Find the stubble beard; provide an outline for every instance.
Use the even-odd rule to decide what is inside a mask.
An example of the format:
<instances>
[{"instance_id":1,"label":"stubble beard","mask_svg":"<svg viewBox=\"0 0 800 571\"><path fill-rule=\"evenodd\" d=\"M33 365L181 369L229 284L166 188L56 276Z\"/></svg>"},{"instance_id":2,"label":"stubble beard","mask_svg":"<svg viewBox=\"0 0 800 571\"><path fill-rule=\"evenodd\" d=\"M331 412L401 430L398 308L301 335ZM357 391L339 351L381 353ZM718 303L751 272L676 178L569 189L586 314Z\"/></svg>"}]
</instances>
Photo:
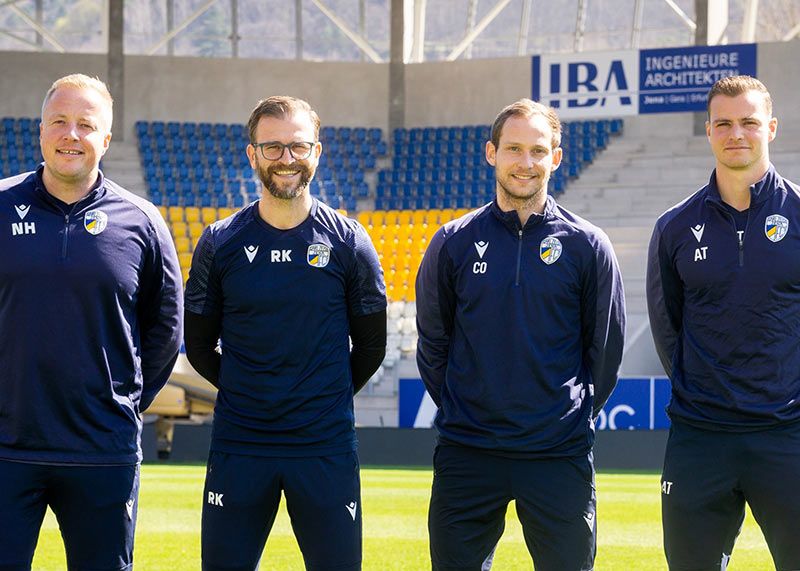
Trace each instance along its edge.
<instances>
[{"instance_id":1,"label":"stubble beard","mask_svg":"<svg viewBox=\"0 0 800 571\"><path fill-rule=\"evenodd\" d=\"M500 178L496 176L497 195L502 194L502 199L510 206L517 210L527 209L537 205L546 201L547 187L548 180L543 180L543 184L531 194L521 196L511 191L503 182Z\"/></svg>"}]
</instances>

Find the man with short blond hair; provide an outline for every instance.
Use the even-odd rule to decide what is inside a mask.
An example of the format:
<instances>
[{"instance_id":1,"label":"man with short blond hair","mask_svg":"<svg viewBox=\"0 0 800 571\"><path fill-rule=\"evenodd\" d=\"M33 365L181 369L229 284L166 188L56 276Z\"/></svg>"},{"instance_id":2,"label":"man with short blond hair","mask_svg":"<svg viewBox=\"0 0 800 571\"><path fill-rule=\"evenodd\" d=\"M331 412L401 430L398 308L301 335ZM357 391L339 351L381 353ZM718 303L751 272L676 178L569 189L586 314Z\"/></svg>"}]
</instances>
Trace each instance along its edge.
<instances>
[{"instance_id":1,"label":"man with short blond hair","mask_svg":"<svg viewBox=\"0 0 800 571\"><path fill-rule=\"evenodd\" d=\"M142 414L168 379L180 347L182 291L178 260L168 229L155 206L117 186L101 173L98 166L111 141L112 100L103 82L80 74L57 79L46 95L42 109L39 141L44 161L37 170L0 181L0 439L0 570L29 571L46 507L55 513L65 543L68 570L128 570L133 568L133 547L138 501Z\"/></svg>"},{"instance_id":2,"label":"man with short blond hair","mask_svg":"<svg viewBox=\"0 0 800 571\"><path fill-rule=\"evenodd\" d=\"M716 163L708 184L658 218L650 244L647 277L648 310L656 349L673 387L668 413L672 421L662 476L662 513L665 551L670 570L716 571L726 568L748 504L764 535L778 570L800 570L800 544L797 540L800 500L793 491L800 479L800 263L800 188L778 174L769 157L769 145L777 134L777 119L772 116L772 100L765 86L754 77L738 76L720 79L709 92L706 133Z\"/></svg>"},{"instance_id":3,"label":"man with short blond hair","mask_svg":"<svg viewBox=\"0 0 800 571\"><path fill-rule=\"evenodd\" d=\"M598 228L559 206L546 192L550 175L561 164L560 123L553 109L526 99L510 104L496 117L486 149L486 161L495 168L496 201L443 226L434 236L422 262L416 283L418 342L417 363L426 388L439 409L434 423L440 435L434 456L434 477L429 514L430 552L434 571L477 571L488 568L504 528L506 507L513 499L536 570L559 571L589 571L594 567L596 531L593 457L594 420L615 387L622 353L625 321L624 298L618 265L608 237Z\"/></svg>"}]
</instances>

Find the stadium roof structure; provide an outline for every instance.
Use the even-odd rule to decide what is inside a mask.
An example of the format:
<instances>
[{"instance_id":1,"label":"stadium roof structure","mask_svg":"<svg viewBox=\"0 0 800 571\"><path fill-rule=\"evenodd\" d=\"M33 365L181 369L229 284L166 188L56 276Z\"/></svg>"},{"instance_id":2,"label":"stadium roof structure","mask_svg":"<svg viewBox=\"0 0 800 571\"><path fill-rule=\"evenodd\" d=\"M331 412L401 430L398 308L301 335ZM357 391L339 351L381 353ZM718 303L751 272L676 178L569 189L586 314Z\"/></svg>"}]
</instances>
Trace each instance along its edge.
<instances>
[{"instance_id":1,"label":"stadium roof structure","mask_svg":"<svg viewBox=\"0 0 800 571\"><path fill-rule=\"evenodd\" d=\"M569 0L554 2L535 0L141 0L124 2L120 0L0 0L0 50L107 53L110 43L122 41L125 55L176 56L334 61L396 62L413 63L428 61L517 56L536 54L663 47L676 45L744 43L795 39L800 33L800 4L795 0ZM393 43L392 30L397 32Z\"/></svg>"}]
</instances>

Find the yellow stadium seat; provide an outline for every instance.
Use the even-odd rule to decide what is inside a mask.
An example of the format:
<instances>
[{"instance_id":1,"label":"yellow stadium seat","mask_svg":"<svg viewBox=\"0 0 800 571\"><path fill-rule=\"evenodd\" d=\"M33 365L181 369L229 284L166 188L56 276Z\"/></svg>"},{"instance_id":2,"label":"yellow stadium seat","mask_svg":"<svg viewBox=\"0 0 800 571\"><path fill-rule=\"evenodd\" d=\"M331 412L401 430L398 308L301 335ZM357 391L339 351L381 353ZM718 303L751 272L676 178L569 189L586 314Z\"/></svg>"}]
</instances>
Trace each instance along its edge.
<instances>
[{"instance_id":1,"label":"yellow stadium seat","mask_svg":"<svg viewBox=\"0 0 800 571\"><path fill-rule=\"evenodd\" d=\"M397 298L395 296L394 285L387 281L386 284L386 291L387 297L390 302L393 301L397 301Z\"/></svg>"},{"instance_id":2,"label":"yellow stadium seat","mask_svg":"<svg viewBox=\"0 0 800 571\"><path fill-rule=\"evenodd\" d=\"M170 222L180 221L184 221L184 211L183 207L172 206L168 208L168 218Z\"/></svg>"},{"instance_id":3,"label":"yellow stadium seat","mask_svg":"<svg viewBox=\"0 0 800 571\"><path fill-rule=\"evenodd\" d=\"M455 212L454 219L459 218L465 215L470 212L470 209L466 208L460 208L462 209L457 209Z\"/></svg>"},{"instance_id":4,"label":"yellow stadium seat","mask_svg":"<svg viewBox=\"0 0 800 571\"><path fill-rule=\"evenodd\" d=\"M188 269L191 265L192 258L192 254L188 252L180 252L179 255L179 260L181 268Z\"/></svg>"},{"instance_id":5,"label":"yellow stadium seat","mask_svg":"<svg viewBox=\"0 0 800 571\"><path fill-rule=\"evenodd\" d=\"M199 236L198 238L192 238L191 241L191 251L194 251L196 247L199 240Z\"/></svg>"},{"instance_id":6,"label":"yellow stadium seat","mask_svg":"<svg viewBox=\"0 0 800 571\"><path fill-rule=\"evenodd\" d=\"M385 211L384 220L384 224L388 226L397 224L398 216L398 210L389 210Z\"/></svg>"},{"instance_id":7,"label":"yellow stadium seat","mask_svg":"<svg viewBox=\"0 0 800 571\"><path fill-rule=\"evenodd\" d=\"M398 214L398 224L402 226L411 224L412 220L412 211L408 210L401 210Z\"/></svg>"},{"instance_id":8,"label":"yellow stadium seat","mask_svg":"<svg viewBox=\"0 0 800 571\"><path fill-rule=\"evenodd\" d=\"M184 252L190 252L190 242L188 237L182 236L180 237L175 237L175 244L177 252L181 253Z\"/></svg>"},{"instance_id":9,"label":"yellow stadium seat","mask_svg":"<svg viewBox=\"0 0 800 571\"><path fill-rule=\"evenodd\" d=\"M204 227L203 223L199 222L193 222L189 224L189 236L193 239L199 238L203 231Z\"/></svg>"},{"instance_id":10,"label":"yellow stadium seat","mask_svg":"<svg viewBox=\"0 0 800 571\"><path fill-rule=\"evenodd\" d=\"M218 215L219 219L223 219L233 215L238 209L226 207L220 207L218 210Z\"/></svg>"},{"instance_id":11,"label":"yellow stadium seat","mask_svg":"<svg viewBox=\"0 0 800 571\"><path fill-rule=\"evenodd\" d=\"M440 213L439 209L431 209L426 211L425 212L425 221L428 226L435 226L439 225L439 219Z\"/></svg>"},{"instance_id":12,"label":"yellow stadium seat","mask_svg":"<svg viewBox=\"0 0 800 571\"><path fill-rule=\"evenodd\" d=\"M423 210L414 210L412 214L412 223L416 226L423 225L426 221L427 211Z\"/></svg>"},{"instance_id":13,"label":"yellow stadium seat","mask_svg":"<svg viewBox=\"0 0 800 571\"><path fill-rule=\"evenodd\" d=\"M445 208L440 210L439 219L439 225L443 225L443 224L452 220L455 218L455 209Z\"/></svg>"},{"instance_id":14,"label":"yellow stadium seat","mask_svg":"<svg viewBox=\"0 0 800 571\"><path fill-rule=\"evenodd\" d=\"M187 280L188 282L189 273L189 269L188 267L186 268L182 268L181 271L183 281L185 284Z\"/></svg>"},{"instance_id":15,"label":"yellow stadium seat","mask_svg":"<svg viewBox=\"0 0 800 571\"><path fill-rule=\"evenodd\" d=\"M185 207L184 212L184 221L188 223L197 222L200 220L200 211L198 207Z\"/></svg>"},{"instance_id":16,"label":"yellow stadium seat","mask_svg":"<svg viewBox=\"0 0 800 571\"><path fill-rule=\"evenodd\" d=\"M201 211L201 219L203 223L207 225L217 220L218 216L217 209L212 207L203 207Z\"/></svg>"},{"instance_id":17,"label":"yellow stadium seat","mask_svg":"<svg viewBox=\"0 0 800 571\"><path fill-rule=\"evenodd\" d=\"M384 224L385 215L384 211L373 211L371 217L373 227L374 226L380 226Z\"/></svg>"},{"instance_id":18,"label":"yellow stadium seat","mask_svg":"<svg viewBox=\"0 0 800 571\"><path fill-rule=\"evenodd\" d=\"M172 222L171 227L173 236L177 238L178 237L186 236L188 233L188 225L184 222Z\"/></svg>"},{"instance_id":19,"label":"yellow stadium seat","mask_svg":"<svg viewBox=\"0 0 800 571\"><path fill-rule=\"evenodd\" d=\"M166 206L159 206L157 207L163 218L166 220L168 216L168 211Z\"/></svg>"},{"instance_id":20,"label":"yellow stadium seat","mask_svg":"<svg viewBox=\"0 0 800 571\"><path fill-rule=\"evenodd\" d=\"M368 211L362 211L357 214L357 220L365 227L371 226L371 213Z\"/></svg>"}]
</instances>

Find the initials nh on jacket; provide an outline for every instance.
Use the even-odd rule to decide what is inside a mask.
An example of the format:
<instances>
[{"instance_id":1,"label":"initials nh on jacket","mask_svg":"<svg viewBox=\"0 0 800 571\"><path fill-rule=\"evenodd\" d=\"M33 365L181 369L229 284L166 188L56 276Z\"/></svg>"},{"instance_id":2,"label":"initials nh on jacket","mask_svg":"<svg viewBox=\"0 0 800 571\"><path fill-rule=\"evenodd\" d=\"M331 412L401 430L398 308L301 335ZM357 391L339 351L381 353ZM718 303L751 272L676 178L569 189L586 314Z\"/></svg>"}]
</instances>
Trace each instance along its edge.
<instances>
[{"instance_id":1,"label":"initials nh on jacket","mask_svg":"<svg viewBox=\"0 0 800 571\"><path fill-rule=\"evenodd\" d=\"M291 262L291 249L287 250L271 250L270 257L270 262Z\"/></svg>"},{"instance_id":2,"label":"initials nh on jacket","mask_svg":"<svg viewBox=\"0 0 800 571\"><path fill-rule=\"evenodd\" d=\"M34 234L36 233L35 224L34 222L18 222L16 223L12 223L12 236Z\"/></svg>"}]
</instances>

